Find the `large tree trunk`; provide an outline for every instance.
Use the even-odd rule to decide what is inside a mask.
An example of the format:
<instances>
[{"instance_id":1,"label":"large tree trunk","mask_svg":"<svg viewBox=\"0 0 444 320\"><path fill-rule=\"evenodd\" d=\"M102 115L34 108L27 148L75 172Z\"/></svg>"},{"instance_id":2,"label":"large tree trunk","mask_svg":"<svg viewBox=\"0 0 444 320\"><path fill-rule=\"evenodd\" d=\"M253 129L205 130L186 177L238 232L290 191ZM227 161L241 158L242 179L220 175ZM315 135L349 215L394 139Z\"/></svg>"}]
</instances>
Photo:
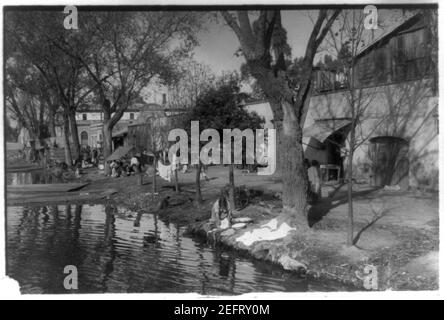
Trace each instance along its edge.
<instances>
[{"instance_id":1,"label":"large tree trunk","mask_svg":"<svg viewBox=\"0 0 444 320\"><path fill-rule=\"evenodd\" d=\"M293 94L290 93L283 80L275 77L271 72L256 62L249 62L250 70L269 99L275 121L276 136L277 138L276 144L277 176L281 177L283 185L283 189L282 200L284 209L291 214L293 222L303 229L308 228L307 213L307 194L308 186L304 163L304 154L302 144L302 131L301 122L304 112L303 108L308 95L304 95L294 103L293 100Z\"/></svg>"},{"instance_id":2,"label":"large tree trunk","mask_svg":"<svg viewBox=\"0 0 444 320\"><path fill-rule=\"evenodd\" d=\"M105 160L105 174L108 175L110 174L110 167L107 161L106 160L112 153L112 133L111 120L106 120L108 121L104 121L102 130L103 140L103 153Z\"/></svg>"},{"instance_id":3,"label":"large tree trunk","mask_svg":"<svg viewBox=\"0 0 444 320\"><path fill-rule=\"evenodd\" d=\"M75 117L75 111L69 111L68 118L69 116L69 125L70 127L73 146L73 153L72 155L73 159L78 160L80 156L80 145L78 131L77 125Z\"/></svg>"},{"instance_id":4,"label":"large tree trunk","mask_svg":"<svg viewBox=\"0 0 444 320\"><path fill-rule=\"evenodd\" d=\"M282 144L283 122L283 118L281 110L281 104L273 99L269 99L271 108L273 113L273 125L276 132L276 170L274 175L278 178L282 178L283 158L278 155L282 155Z\"/></svg>"},{"instance_id":5,"label":"large tree trunk","mask_svg":"<svg viewBox=\"0 0 444 320\"><path fill-rule=\"evenodd\" d=\"M283 121L276 121L274 125L274 127L276 131L276 169L274 175L279 181L281 181L283 176L283 169L284 163L282 162L286 159L285 158L281 156L283 154L284 150L282 140L283 142Z\"/></svg>"},{"instance_id":6,"label":"large tree trunk","mask_svg":"<svg viewBox=\"0 0 444 320\"><path fill-rule=\"evenodd\" d=\"M284 102L286 110L284 117L282 135L282 145L281 154L277 156L283 159L283 173L282 177L283 183L283 195L282 197L284 209L290 211L296 223L304 228L308 227L307 216L307 194L308 186L304 163L304 154L302 146L302 129L298 119L290 112L293 106L288 103Z\"/></svg>"}]
</instances>

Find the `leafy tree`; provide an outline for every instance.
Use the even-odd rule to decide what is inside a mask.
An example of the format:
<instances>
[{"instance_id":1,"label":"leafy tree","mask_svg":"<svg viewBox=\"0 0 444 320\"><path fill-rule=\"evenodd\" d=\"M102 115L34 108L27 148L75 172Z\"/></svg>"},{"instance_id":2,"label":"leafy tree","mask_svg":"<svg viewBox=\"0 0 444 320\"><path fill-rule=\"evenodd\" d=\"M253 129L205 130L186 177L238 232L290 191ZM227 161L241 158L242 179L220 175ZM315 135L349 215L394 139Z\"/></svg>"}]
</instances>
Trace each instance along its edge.
<instances>
[{"instance_id":1,"label":"leafy tree","mask_svg":"<svg viewBox=\"0 0 444 320\"><path fill-rule=\"evenodd\" d=\"M199 96L201 95L212 86L213 86L216 79L210 67L204 64L197 62L192 59L185 59L179 67L180 70L178 79L173 84L169 86L168 93L168 105L170 108L185 109L189 109L195 107Z\"/></svg>"},{"instance_id":2,"label":"leafy tree","mask_svg":"<svg viewBox=\"0 0 444 320\"><path fill-rule=\"evenodd\" d=\"M55 121L56 111L61 107L63 111L65 139L66 162L70 165L72 158L79 158L80 147L75 118L77 107L82 104L91 96L92 90L82 66L77 59L65 54L59 47L59 42L71 42L76 39L72 36L77 31L65 30L63 26L63 20L64 16L62 12L46 11L8 11L5 16L6 26L5 36L8 42L5 48L5 53L10 64L8 70L11 83L11 89L21 88L24 92L35 94L35 88L40 86L41 96L40 100L48 105L50 135L55 135ZM77 51L85 51L90 43L85 37L84 42L76 42L70 45L76 46ZM71 156L69 136L71 136L75 153ZM27 79L26 83L23 79Z\"/></svg>"},{"instance_id":3,"label":"leafy tree","mask_svg":"<svg viewBox=\"0 0 444 320\"><path fill-rule=\"evenodd\" d=\"M87 39L94 39L93 44L86 52L77 50L73 42L59 41L57 46L68 55L78 60L86 70L90 78L95 84L95 92L102 107L104 118L103 122L104 156L109 156L112 151L112 130L127 109L140 95L141 90L154 82L159 82L165 85L172 83L177 77L177 66L179 61L186 57L197 43L196 32L201 27L201 18L191 12L88 12L79 17L80 21L79 34L73 34L79 43L84 38L86 32Z\"/></svg>"},{"instance_id":4,"label":"leafy tree","mask_svg":"<svg viewBox=\"0 0 444 320\"><path fill-rule=\"evenodd\" d=\"M259 129L265 121L255 113L249 113L241 104L242 100L247 97L240 92L240 77L236 74L227 74L219 79L214 87L211 88L199 97L196 105L191 111L186 123L189 127L190 121L199 121L199 127L200 131L207 129L214 129L218 131L221 139L223 135L223 129L233 129L237 128L241 130L248 129ZM231 163L229 166L230 199L231 207L234 208L234 171L233 150L231 150ZM196 179L199 180L200 172L198 168ZM200 187L197 194L200 195Z\"/></svg>"}]
</instances>

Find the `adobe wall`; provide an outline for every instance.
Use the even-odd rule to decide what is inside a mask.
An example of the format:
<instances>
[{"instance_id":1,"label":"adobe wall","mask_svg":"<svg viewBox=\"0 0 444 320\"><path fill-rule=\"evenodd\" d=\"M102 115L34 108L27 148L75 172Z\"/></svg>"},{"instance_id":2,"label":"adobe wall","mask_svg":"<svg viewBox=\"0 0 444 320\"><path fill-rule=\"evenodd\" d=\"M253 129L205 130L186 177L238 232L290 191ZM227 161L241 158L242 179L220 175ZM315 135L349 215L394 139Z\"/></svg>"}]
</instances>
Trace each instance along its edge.
<instances>
[{"instance_id":1,"label":"adobe wall","mask_svg":"<svg viewBox=\"0 0 444 320\"><path fill-rule=\"evenodd\" d=\"M414 187L426 186L434 189L438 189L438 135L437 108L438 100L431 90L431 84L429 80L421 80L355 90L355 97L360 97L363 115L356 131L362 145L355 151L354 164L356 169L354 175L359 178L364 178L368 173L365 168L370 160L368 152L369 144L368 139L377 136L394 136L402 138L409 142L409 186ZM350 91L343 91L326 94L312 96L309 109L304 127L312 126L316 119L350 117Z\"/></svg>"}]
</instances>

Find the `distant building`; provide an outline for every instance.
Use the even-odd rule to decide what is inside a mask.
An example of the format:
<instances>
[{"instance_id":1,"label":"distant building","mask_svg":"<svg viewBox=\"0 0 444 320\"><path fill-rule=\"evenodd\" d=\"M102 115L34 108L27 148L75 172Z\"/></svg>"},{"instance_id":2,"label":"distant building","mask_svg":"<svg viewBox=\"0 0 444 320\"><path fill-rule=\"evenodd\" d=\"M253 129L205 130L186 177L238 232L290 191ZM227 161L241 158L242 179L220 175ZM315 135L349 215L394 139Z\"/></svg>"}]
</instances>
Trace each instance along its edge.
<instances>
[{"instance_id":1,"label":"distant building","mask_svg":"<svg viewBox=\"0 0 444 320\"><path fill-rule=\"evenodd\" d=\"M84 146L101 146L103 139L102 135L103 113L100 106L84 106L77 111L76 115L76 119L78 130L80 144ZM118 144L120 145L120 138L124 137L126 131L128 126L129 125L136 122L142 112L148 112L151 110L156 110L163 109L166 107L153 103L146 103L142 101L134 104L124 112L122 117L113 129L113 138L116 138Z\"/></svg>"}]
</instances>

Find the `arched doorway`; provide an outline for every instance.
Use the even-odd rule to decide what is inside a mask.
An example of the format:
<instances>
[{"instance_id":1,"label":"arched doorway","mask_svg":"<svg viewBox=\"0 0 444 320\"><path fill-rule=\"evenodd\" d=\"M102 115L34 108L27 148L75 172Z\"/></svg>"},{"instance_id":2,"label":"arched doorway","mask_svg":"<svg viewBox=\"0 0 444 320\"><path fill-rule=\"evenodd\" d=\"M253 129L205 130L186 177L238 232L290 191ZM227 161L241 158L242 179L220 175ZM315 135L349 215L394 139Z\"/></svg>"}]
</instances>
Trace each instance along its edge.
<instances>
[{"instance_id":1,"label":"arched doorway","mask_svg":"<svg viewBox=\"0 0 444 320\"><path fill-rule=\"evenodd\" d=\"M82 131L80 135L81 145L84 146L88 146L88 133L86 131Z\"/></svg>"},{"instance_id":2,"label":"arched doorway","mask_svg":"<svg viewBox=\"0 0 444 320\"><path fill-rule=\"evenodd\" d=\"M351 122L349 118L330 118L326 119L319 119L315 120L314 124L306 128L304 128L303 135L305 139L310 138L310 142L304 150L304 155L307 160L316 160L321 164L322 180L323 182L332 181L337 181L344 177L344 169L343 164L344 160L344 156L341 151L345 144L346 140L351 128ZM312 143L314 138L318 143Z\"/></svg>"},{"instance_id":3,"label":"arched doorway","mask_svg":"<svg viewBox=\"0 0 444 320\"><path fill-rule=\"evenodd\" d=\"M398 185L403 189L407 189L409 184L409 161L408 157L409 143L403 138L391 136L378 136L370 139L369 156L370 156L372 171L372 177L371 182L373 186Z\"/></svg>"}]
</instances>

